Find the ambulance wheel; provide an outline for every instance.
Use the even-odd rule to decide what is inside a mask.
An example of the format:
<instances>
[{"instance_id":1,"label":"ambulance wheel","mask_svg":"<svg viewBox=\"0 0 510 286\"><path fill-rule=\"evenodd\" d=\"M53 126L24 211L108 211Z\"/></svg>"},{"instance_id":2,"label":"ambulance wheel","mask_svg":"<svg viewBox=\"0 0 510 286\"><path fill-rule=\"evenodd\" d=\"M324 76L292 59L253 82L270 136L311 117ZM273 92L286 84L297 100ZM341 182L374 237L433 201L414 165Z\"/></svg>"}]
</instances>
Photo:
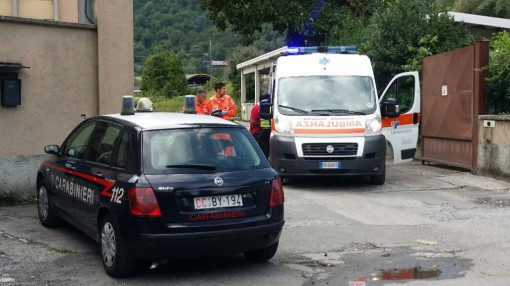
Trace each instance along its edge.
<instances>
[{"instance_id":1,"label":"ambulance wheel","mask_svg":"<svg viewBox=\"0 0 510 286\"><path fill-rule=\"evenodd\" d=\"M383 185L385 182L385 171L386 169L384 164L382 168L383 169L381 174L373 176L371 176L371 183L374 185Z\"/></svg>"},{"instance_id":2,"label":"ambulance wheel","mask_svg":"<svg viewBox=\"0 0 510 286\"><path fill-rule=\"evenodd\" d=\"M276 253L278 248L278 242L274 243L274 244L267 247L250 251L246 252L244 252L245 259L252 262L265 262L272 258Z\"/></svg>"},{"instance_id":3,"label":"ambulance wheel","mask_svg":"<svg viewBox=\"0 0 510 286\"><path fill-rule=\"evenodd\" d=\"M107 274L113 277L125 277L130 275L133 273L136 263L135 259L129 256L127 249L123 246L119 231L117 226L111 215L107 214L102 221L100 230L101 240L101 245L102 263Z\"/></svg>"},{"instance_id":4,"label":"ambulance wheel","mask_svg":"<svg viewBox=\"0 0 510 286\"><path fill-rule=\"evenodd\" d=\"M37 186L37 197L38 213L40 221L43 226L51 228L59 225L60 221L56 214L54 210L48 194L44 180L43 179L38 181Z\"/></svg>"}]
</instances>

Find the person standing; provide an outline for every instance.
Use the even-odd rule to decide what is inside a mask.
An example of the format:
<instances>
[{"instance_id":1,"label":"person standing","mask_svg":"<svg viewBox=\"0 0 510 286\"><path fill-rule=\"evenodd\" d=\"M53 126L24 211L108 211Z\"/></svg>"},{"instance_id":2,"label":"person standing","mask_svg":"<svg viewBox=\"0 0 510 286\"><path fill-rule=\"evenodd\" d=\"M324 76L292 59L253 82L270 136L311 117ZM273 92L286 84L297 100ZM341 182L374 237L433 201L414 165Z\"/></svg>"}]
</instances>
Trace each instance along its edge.
<instances>
[{"instance_id":1,"label":"person standing","mask_svg":"<svg viewBox=\"0 0 510 286\"><path fill-rule=\"evenodd\" d=\"M237 114L237 108L234 101L230 96L226 94L226 88L224 83L220 82L215 84L214 87L215 91L215 95L209 99L210 104L212 109L211 115L223 118L223 119L230 120Z\"/></svg>"},{"instance_id":2,"label":"person standing","mask_svg":"<svg viewBox=\"0 0 510 286\"><path fill-rule=\"evenodd\" d=\"M183 112L185 113L189 113L209 115L211 114L212 110L210 103L206 98L207 97L207 93L204 89L199 89L194 97L190 95L187 95L185 99L185 106L183 106Z\"/></svg>"},{"instance_id":3,"label":"person standing","mask_svg":"<svg viewBox=\"0 0 510 286\"><path fill-rule=\"evenodd\" d=\"M255 105L252 109L250 116L250 132L256 140L267 159L269 156L269 149L270 147L269 142L271 131L270 104L270 93L264 93L260 98L259 103Z\"/></svg>"},{"instance_id":4,"label":"person standing","mask_svg":"<svg viewBox=\"0 0 510 286\"><path fill-rule=\"evenodd\" d=\"M258 103L253 106L253 107L251 111L250 118L250 122L249 130L253 137L257 140L257 139L260 135L261 128L260 127L260 118L259 113L260 107L259 103Z\"/></svg>"},{"instance_id":5,"label":"person standing","mask_svg":"<svg viewBox=\"0 0 510 286\"><path fill-rule=\"evenodd\" d=\"M197 91L195 105L196 113L199 114L210 115L212 111L212 108L210 102L206 99L207 95L206 91L202 89L201 89Z\"/></svg>"}]
</instances>

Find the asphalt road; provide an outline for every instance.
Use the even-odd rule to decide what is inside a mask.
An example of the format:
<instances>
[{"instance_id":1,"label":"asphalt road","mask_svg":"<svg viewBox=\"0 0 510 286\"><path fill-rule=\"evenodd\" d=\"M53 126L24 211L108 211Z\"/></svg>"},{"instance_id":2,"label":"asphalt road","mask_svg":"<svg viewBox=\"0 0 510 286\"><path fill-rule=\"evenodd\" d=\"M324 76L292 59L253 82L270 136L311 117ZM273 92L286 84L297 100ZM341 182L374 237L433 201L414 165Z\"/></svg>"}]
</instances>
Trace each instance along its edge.
<instances>
[{"instance_id":1,"label":"asphalt road","mask_svg":"<svg viewBox=\"0 0 510 286\"><path fill-rule=\"evenodd\" d=\"M277 255L268 263L256 264L245 262L242 255L171 261L154 269L140 270L137 276L125 279L114 279L107 276L103 270L100 259L99 246L86 236L70 226L53 229L44 228L38 222L36 205L0 207L0 286L11 285L345 285L357 278L367 280L356 285L510 285L510 183L438 166L423 166L417 162L388 167L386 185L373 187L367 180L329 178L286 180L284 187L286 198L286 222Z\"/></svg>"}]
</instances>

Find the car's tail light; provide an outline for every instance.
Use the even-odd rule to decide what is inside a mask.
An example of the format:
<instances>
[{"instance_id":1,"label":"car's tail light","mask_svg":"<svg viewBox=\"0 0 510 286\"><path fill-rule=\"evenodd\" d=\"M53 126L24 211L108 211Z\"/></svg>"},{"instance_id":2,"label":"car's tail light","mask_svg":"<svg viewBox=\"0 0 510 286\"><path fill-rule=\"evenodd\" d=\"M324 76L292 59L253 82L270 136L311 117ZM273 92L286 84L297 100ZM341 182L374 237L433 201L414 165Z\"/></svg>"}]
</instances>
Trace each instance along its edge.
<instances>
[{"instance_id":1,"label":"car's tail light","mask_svg":"<svg viewBox=\"0 0 510 286\"><path fill-rule=\"evenodd\" d=\"M129 202L131 213L138 216L148 216L157 217L161 216L161 212L159 206L152 188L136 188L134 187L129 190Z\"/></svg>"},{"instance_id":2,"label":"car's tail light","mask_svg":"<svg viewBox=\"0 0 510 286\"><path fill-rule=\"evenodd\" d=\"M272 186L270 198L269 202L269 206L272 207L283 205L284 201L284 197L283 186L281 178L277 178L272 181Z\"/></svg>"}]
</instances>

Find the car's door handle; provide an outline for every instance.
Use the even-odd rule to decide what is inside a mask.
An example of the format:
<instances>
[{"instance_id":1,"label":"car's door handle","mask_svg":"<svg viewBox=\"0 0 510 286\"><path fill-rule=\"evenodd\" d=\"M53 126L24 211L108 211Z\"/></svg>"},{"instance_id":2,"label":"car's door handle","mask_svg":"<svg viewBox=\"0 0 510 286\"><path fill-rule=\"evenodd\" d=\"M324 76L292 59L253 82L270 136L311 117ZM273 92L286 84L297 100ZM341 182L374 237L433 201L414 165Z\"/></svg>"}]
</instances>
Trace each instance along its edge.
<instances>
[{"instance_id":1,"label":"car's door handle","mask_svg":"<svg viewBox=\"0 0 510 286\"><path fill-rule=\"evenodd\" d=\"M95 173L97 176L102 177L103 176L101 172L99 171Z\"/></svg>"}]
</instances>

